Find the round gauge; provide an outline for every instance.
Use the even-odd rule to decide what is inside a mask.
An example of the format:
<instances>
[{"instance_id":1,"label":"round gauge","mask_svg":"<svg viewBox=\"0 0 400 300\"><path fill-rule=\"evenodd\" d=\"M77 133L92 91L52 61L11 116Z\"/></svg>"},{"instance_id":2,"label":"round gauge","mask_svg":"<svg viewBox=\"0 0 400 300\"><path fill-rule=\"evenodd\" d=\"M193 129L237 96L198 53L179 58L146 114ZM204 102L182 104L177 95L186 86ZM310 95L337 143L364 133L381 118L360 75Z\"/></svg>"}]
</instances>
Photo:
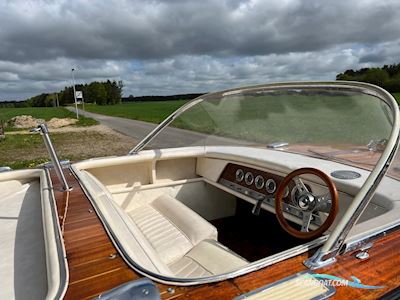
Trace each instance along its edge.
<instances>
[{"instance_id":1,"label":"round gauge","mask_svg":"<svg viewBox=\"0 0 400 300\"><path fill-rule=\"evenodd\" d=\"M244 171L241 169L237 169L236 174L236 181L239 182L243 181L244 177Z\"/></svg>"},{"instance_id":2,"label":"round gauge","mask_svg":"<svg viewBox=\"0 0 400 300\"><path fill-rule=\"evenodd\" d=\"M245 175L245 182L247 185L251 185L252 184L254 180L254 176L251 172L247 172Z\"/></svg>"},{"instance_id":3,"label":"round gauge","mask_svg":"<svg viewBox=\"0 0 400 300\"><path fill-rule=\"evenodd\" d=\"M276 182L271 178L267 180L265 185L266 189L267 192L272 194L273 193L275 192L276 188Z\"/></svg>"},{"instance_id":4,"label":"round gauge","mask_svg":"<svg viewBox=\"0 0 400 300\"><path fill-rule=\"evenodd\" d=\"M289 196L289 191L290 193L289 189L289 188L290 187L286 186L283 193L283 198L285 198Z\"/></svg>"},{"instance_id":5,"label":"round gauge","mask_svg":"<svg viewBox=\"0 0 400 300\"><path fill-rule=\"evenodd\" d=\"M257 189L262 189L264 185L265 182L263 177L261 175L257 175L259 176L256 176L255 181L255 185Z\"/></svg>"}]
</instances>

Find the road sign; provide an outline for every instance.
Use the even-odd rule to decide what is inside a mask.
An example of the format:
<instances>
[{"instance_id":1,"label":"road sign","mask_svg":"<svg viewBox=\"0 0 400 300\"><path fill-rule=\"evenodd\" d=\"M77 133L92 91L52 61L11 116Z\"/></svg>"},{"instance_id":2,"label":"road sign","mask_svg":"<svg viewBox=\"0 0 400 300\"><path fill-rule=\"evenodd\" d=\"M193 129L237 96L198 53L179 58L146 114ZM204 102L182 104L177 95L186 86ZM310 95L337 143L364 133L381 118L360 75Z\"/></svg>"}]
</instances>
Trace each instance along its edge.
<instances>
[{"instance_id":1,"label":"road sign","mask_svg":"<svg viewBox=\"0 0 400 300\"><path fill-rule=\"evenodd\" d=\"M83 92L81 91L76 91L75 94L76 94L76 98L79 99L83 99Z\"/></svg>"}]
</instances>

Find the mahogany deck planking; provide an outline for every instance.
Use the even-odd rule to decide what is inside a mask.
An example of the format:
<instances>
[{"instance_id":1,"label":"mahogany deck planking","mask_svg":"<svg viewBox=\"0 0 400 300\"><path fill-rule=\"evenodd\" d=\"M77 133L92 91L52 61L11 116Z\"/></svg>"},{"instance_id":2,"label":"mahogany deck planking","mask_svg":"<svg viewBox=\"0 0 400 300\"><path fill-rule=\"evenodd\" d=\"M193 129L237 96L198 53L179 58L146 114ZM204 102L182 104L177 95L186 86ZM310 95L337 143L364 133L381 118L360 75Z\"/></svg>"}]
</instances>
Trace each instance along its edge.
<instances>
[{"instance_id":1,"label":"mahogany deck planking","mask_svg":"<svg viewBox=\"0 0 400 300\"><path fill-rule=\"evenodd\" d=\"M119 255L108 236L100 220L97 216L92 206L80 187L78 182L69 170L64 170L65 175L73 189L69 194L67 214L64 226L64 239L67 256L70 278L65 299L90 299L108 290L131 280L137 279L142 276L132 270ZM397 231L375 241L373 247L369 250L370 258L364 261L357 260L352 253L339 257L338 262L330 266L316 271L349 279L351 275L358 277L362 283L370 285L385 285L383 289L369 290L357 289L349 287L338 287L334 299L374 299L400 285L400 232ZM157 284L163 299L229 299L306 269L302 263L310 254L306 253L255 272L236 278L217 283L188 287L179 287L162 284ZM60 186L55 173L51 171L51 177L55 189L54 191L59 217L64 215L66 199L64 193L57 190ZM166 289L173 288L172 292Z\"/></svg>"}]
</instances>

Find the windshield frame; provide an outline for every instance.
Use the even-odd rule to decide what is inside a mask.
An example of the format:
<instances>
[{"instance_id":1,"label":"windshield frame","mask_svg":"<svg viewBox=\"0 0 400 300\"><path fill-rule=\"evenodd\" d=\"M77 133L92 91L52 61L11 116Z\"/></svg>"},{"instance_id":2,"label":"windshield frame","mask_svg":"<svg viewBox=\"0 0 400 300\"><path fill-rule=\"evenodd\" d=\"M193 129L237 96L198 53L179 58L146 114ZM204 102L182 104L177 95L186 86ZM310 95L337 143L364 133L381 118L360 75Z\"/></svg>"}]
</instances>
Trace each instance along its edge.
<instances>
[{"instance_id":1,"label":"windshield frame","mask_svg":"<svg viewBox=\"0 0 400 300\"><path fill-rule=\"evenodd\" d=\"M159 135L176 119L185 112L200 103L207 100L209 97L222 96L220 97L231 95L238 94L244 91L248 92L262 88L266 90L291 89L320 89L343 90L361 93L373 96L384 102L393 110L392 104L396 102L390 94L388 99L387 95L383 95L382 92L387 92L377 86L365 83L351 81L341 81L325 82L312 81L308 82L298 82L278 83L266 84L230 89L206 94L192 100L180 107L160 123L134 147L128 153L128 155L136 154L142 150Z\"/></svg>"},{"instance_id":2,"label":"windshield frame","mask_svg":"<svg viewBox=\"0 0 400 300\"><path fill-rule=\"evenodd\" d=\"M326 241L313 257L305 261L305 265L312 269L319 268L334 263L341 250L346 247L346 237L356 223L374 195L376 189L388 170L391 163L398 149L399 145L400 121L398 104L391 94L379 87L371 84L351 81L335 81L331 82L300 82L278 83L252 86L248 87L238 88L207 94L193 100L182 106L163 121L129 152L130 155L138 153L165 129L170 123L187 110L210 97L219 95L223 96L262 88L266 90L289 89L332 89L352 91L361 93L373 96L386 103L390 109L392 114L392 128L385 148L375 166L357 194L355 196L351 204Z\"/></svg>"}]
</instances>

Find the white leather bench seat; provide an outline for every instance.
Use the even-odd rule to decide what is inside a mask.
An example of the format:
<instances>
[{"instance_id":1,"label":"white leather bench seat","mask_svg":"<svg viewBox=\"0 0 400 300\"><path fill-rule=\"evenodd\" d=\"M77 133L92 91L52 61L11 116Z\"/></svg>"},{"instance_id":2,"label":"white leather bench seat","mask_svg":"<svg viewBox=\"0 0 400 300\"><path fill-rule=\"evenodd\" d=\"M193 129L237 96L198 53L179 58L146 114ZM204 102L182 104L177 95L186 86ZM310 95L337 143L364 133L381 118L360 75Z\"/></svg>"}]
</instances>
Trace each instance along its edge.
<instances>
[{"instance_id":1,"label":"white leather bench seat","mask_svg":"<svg viewBox=\"0 0 400 300\"><path fill-rule=\"evenodd\" d=\"M219 274L235 269L247 264L247 261L232 252L217 241L217 229L211 224L196 213L177 200L167 195L162 195L149 204L141 206L129 212L128 214L139 228L148 241L159 255L160 260L164 262L171 271L174 276L186 278L192 278L208 276Z\"/></svg>"},{"instance_id":2,"label":"white leather bench seat","mask_svg":"<svg viewBox=\"0 0 400 300\"><path fill-rule=\"evenodd\" d=\"M205 239L212 239L217 240L217 229L203 218L180 202L170 196L164 195L156 199L148 205L143 205L127 213L128 214L159 255L161 260L167 265L182 257L201 241Z\"/></svg>"},{"instance_id":3,"label":"white leather bench seat","mask_svg":"<svg viewBox=\"0 0 400 300\"><path fill-rule=\"evenodd\" d=\"M176 199L167 195L163 195L148 203L140 205L129 211L124 211L118 204L113 201L112 194L90 173L84 171L84 176L80 175L105 219L107 223L113 231L120 244L135 263L151 271L162 275L183 278L195 278L214 275L228 272L248 264L246 260L237 255L217 241L218 230L210 223L195 212Z\"/></svg>"},{"instance_id":4,"label":"white leather bench seat","mask_svg":"<svg viewBox=\"0 0 400 300\"><path fill-rule=\"evenodd\" d=\"M204 240L194 247L180 259L169 265L169 267L176 276L185 278L209 276L224 273L231 270L237 269L247 264L248 262L226 247L215 240Z\"/></svg>"}]
</instances>

